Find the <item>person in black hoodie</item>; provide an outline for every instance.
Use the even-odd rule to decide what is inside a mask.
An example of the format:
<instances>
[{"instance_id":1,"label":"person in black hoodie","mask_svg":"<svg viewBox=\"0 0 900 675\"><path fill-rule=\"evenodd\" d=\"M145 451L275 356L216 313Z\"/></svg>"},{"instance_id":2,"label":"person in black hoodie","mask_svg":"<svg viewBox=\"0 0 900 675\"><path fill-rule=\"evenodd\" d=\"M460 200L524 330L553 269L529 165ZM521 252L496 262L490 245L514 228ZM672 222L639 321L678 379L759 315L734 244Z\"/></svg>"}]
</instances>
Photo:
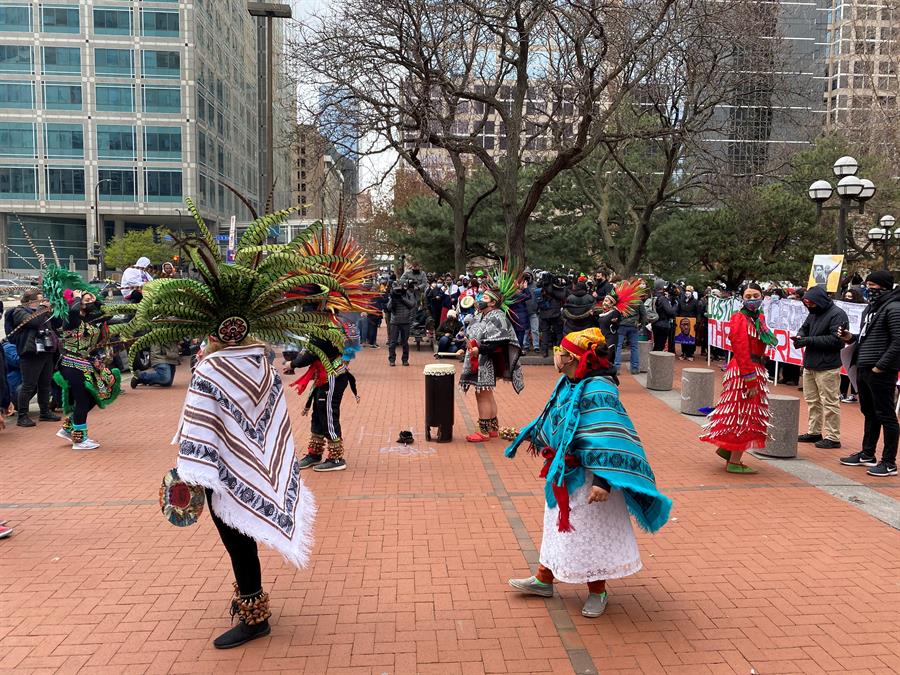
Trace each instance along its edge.
<instances>
[{"instance_id":1,"label":"person in black hoodie","mask_svg":"<svg viewBox=\"0 0 900 675\"><path fill-rule=\"evenodd\" d=\"M574 285L572 293L568 296L562 310L562 314L564 322L563 333L568 334L596 326L596 317L594 313L595 299L588 291L585 282L579 282Z\"/></svg>"},{"instance_id":2,"label":"person in black hoodie","mask_svg":"<svg viewBox=\"0 0 900 675\"><path fill-rule=\"evenodd\" d=\"M865 417L864 432L861 451L840 459L841 464L852 466L869 466L868 475L883 477L897 475L897 451L900 440L900 428L894 406L894 397L900 364L900 291L893 290L894 278L888 271L877 271L870 274L865 283L868 293L869 305L862 314L860 335L855 336L845 329L839 335L845 342L858 344L852 361L858 368L859 402L861 411ZM883 429L884 445L880 464L876 458L877 443Z\"/></svg>"},{"instance_id":3,"label":"person in black hoodie","mask_svg":"<svg viewBox=\"0 0 900 675\"><path fill-rule=\"evenodd\" d=\"M658 290L653 303L653 307L659 317L652 325L652 329L654 346L653 347L654 351L661 351L665 349L668 341L668 351L674 354L675 352L674 342L670 340L670 332L677 313L677 303L670 299L669 293L663 288Z\"/></svg>"},{"instance_id":4,"label":"person in black hoodie","mask_svg":"<svg viewBox=\"0 0 900 675\"><path fill-rule=\"evenodd\" d=\"M539 283L540 291L538 302L538 312L540 327L540 339L541 351L544 358L548 357L550 348L559 345L563 335L563 320L561 315L563 302L566 296L562 282L549 272L544 272Z\"/></svg>"},{"instance_id":5,"label":"person in black hoodie","mask_svg":"<svg viewBox=\"0 0 900 675\"><path fill-rule=\"evenodd\" d=\"M808 432L797 438L800 443L815 443L817 448L830 449L840 448L840 393L841 351L845 343L838 336L839 331L850 326L847 314L833 302L823 286L815 286L807 292L802 301L810 313L796 335L792 339L795 347L804 348L803 363L803 390L808 409Z\"/></svg>"}]
</instances>

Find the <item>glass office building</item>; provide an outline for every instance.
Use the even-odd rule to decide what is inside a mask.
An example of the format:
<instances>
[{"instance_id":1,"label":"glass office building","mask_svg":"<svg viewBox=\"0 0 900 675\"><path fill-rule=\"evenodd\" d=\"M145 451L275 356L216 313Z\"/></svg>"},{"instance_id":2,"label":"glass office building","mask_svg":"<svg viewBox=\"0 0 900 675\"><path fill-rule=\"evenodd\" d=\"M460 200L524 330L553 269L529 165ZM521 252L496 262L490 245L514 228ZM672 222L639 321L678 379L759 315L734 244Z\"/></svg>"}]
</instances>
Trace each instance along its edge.
<instances>
[{"instance_id":1,"label":"glass office building","mask_svg":"<svg viewBox=\"0 0 900 675\"><path fill-rule=\"evenodd\" d=\"M256 25L242 0L60 0L22 1L0 0L0 243L13 249L0 248L0 269L28 269L24 258L35 259L22 233L22 223L49 257L49 236L66 264L73 258L78 269L87 270L87 254L96 236L103 240L130 229L153 227L191 228L183 198L191 195L212 227L227 227L232 214L241 222L249 219L248 209L226 188L226 183L259 204ZM276 158L276 176L287 185L289 156Z\"/></svg>"}]
</instances>

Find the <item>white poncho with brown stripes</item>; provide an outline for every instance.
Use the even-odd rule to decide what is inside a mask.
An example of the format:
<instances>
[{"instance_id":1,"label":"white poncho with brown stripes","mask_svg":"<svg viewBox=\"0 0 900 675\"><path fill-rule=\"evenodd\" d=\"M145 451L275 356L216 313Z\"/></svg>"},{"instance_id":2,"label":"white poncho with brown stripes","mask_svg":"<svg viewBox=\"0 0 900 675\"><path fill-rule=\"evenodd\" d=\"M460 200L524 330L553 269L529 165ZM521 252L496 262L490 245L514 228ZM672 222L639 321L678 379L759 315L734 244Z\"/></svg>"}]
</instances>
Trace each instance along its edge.
<instances>
[{"instance_id":1,"label":"white poncho with brown stripes","mask_svg":"<svg viewBox=\"0 0 900 675\"><path fill-rule=\"evenodd\" d=\"M316 508L313 495L301 480L281 379L268 363L263 346L225 348L204 357L196 367L185 402L180 425L172 443L179 445L178 474L185 482L201 485L214 491L212 509L228 525L277 550L290 562L300 567L306 566L313 539L312 532Z\"/></svg>"}]
</instances>

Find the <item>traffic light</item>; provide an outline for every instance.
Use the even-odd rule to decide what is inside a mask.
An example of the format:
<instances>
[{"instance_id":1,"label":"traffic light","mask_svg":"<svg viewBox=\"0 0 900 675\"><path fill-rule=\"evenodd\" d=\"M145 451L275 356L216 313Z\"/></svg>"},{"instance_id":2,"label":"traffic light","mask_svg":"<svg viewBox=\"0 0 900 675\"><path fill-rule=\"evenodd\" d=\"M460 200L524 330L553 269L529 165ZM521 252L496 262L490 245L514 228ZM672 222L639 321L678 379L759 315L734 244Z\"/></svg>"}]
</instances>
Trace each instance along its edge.
<instances>
[{"instance_id":1,"label":"traffic light","mask_svg":"<svg viewBox=\"0 0 900 675\"><path fill-rule=\"evenodd\" d=\"M101 251L101 247L99 243L95 242L92 246L92 256L96 258L100 257Z\"/></svg>"},{"instance_id":2,"label":"traffic light","mask_svg":"<svg viewBox=\"0 0 900 675\"><path fill-rule=\"evenodd\" d=\"M160 242L160 237L156 227L152 227L152 233L153 243L155 244L159 244Z\"/></svg>"}]
</instances>

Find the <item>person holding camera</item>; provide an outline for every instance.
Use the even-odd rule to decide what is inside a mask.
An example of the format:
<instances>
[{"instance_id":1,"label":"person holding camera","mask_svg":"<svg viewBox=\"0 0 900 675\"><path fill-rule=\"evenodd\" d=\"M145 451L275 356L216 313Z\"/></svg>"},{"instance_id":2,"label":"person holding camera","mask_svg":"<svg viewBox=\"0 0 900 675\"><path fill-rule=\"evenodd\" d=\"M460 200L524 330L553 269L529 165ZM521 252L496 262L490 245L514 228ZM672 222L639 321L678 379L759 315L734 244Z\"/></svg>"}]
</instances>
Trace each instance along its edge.
<instances>
[{"instance_id":1,"label":"person holding camera","mask_svg":"<svg viewBox=\"0 0 900 675\"><path fill-rule=\"evenodd\" d=\"M18 412L17 427L35 427L35 423L28 414L30 400L37 394L41 421L59 421L61 418L53 413L50 407L51 383L57 346L55 330L61 323L52 317L52 310L39 289L31 288L23 293L20 306L14 309L12 316L13 330L10 336L16 346L19 357L19 368L22 380L18 398Z\"/></svg>"},{"instance_id":2,"label":"person holding camera","mask_svg":"<svg viewBox=\"0 0 900 675\"><path fill-rule=\"evenodd\" d=\"M396 363L396 349L399 344L402 348L402 366L409 366L409 343L410 327L418 303L415 295L402 279L392 285L386 309L390 313L389 326L389 365L393 367ZM410 282L411 286L416 282Z\"/></svg>"}]
</instances>

